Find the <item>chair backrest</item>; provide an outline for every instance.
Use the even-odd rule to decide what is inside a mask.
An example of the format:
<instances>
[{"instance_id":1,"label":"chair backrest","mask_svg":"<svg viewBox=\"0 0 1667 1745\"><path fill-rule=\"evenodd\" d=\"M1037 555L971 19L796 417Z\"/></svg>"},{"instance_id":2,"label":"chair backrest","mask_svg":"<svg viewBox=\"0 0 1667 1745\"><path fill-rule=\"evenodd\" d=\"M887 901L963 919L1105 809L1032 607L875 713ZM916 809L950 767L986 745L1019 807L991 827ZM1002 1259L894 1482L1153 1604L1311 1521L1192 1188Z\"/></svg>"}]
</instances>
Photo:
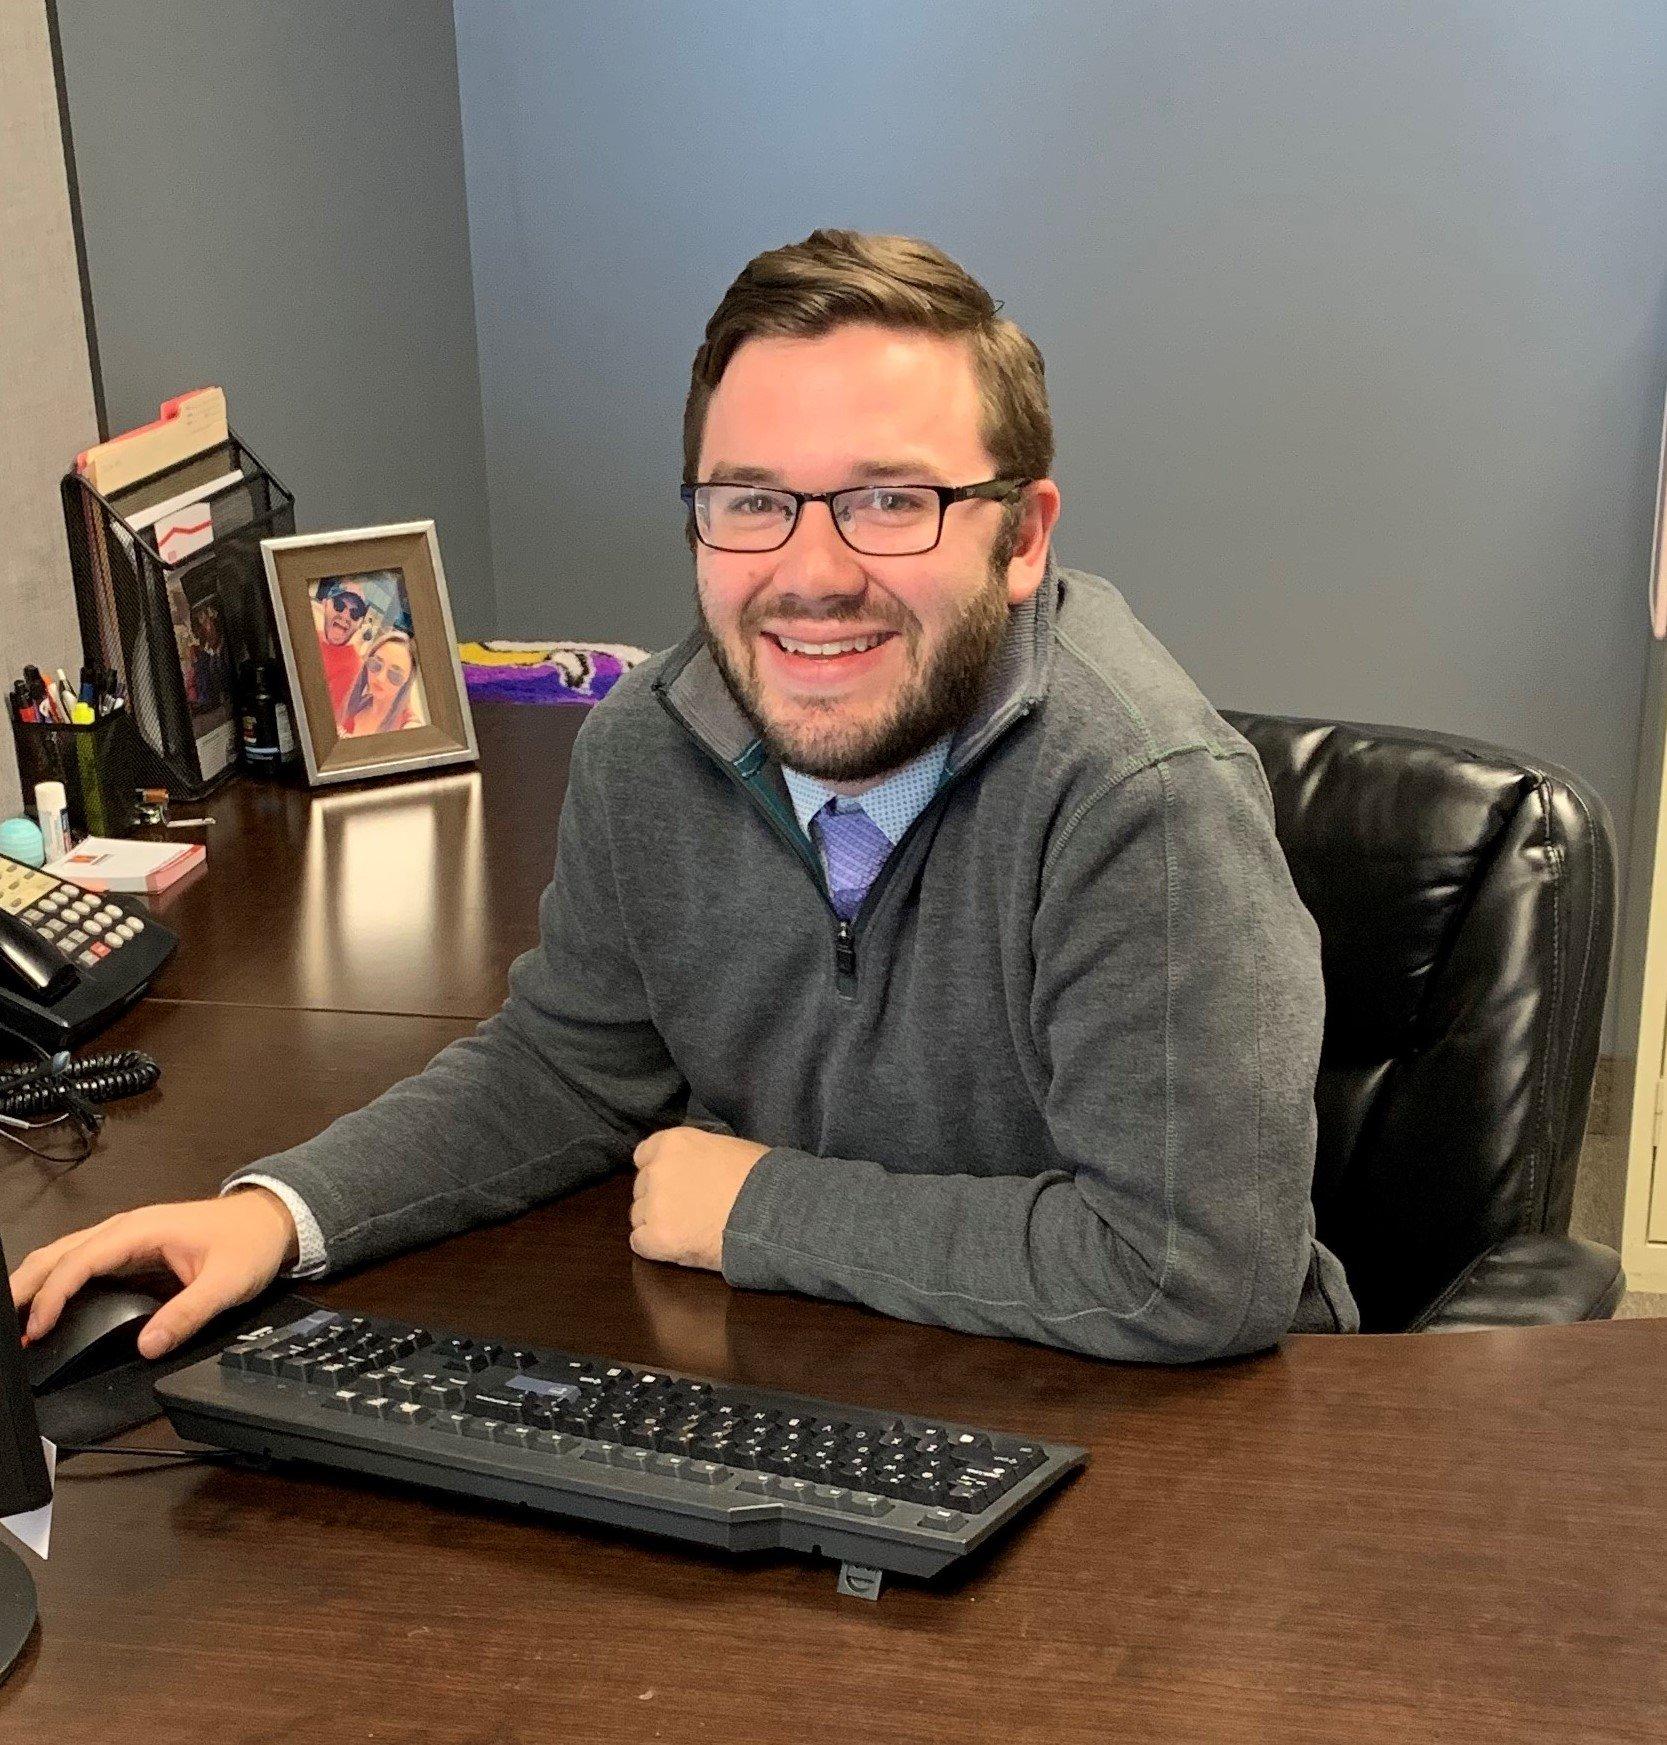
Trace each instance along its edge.
<instances>
[{"instance_id":1,"label":"chair backrest","mask_svg":"<svg viewBox=\"0 0 1667 1745\"><path fill-rule=\"evenodd\" d=\"M1567 1232L1596 1059L1613 938L1615 865L1612 825L1600 796L1572 772L1477 741L1412 729L1223 712L1258 750L1274 799L1278 834L1299 893L1320 928L1327 1010L1317 1087L1318 1143L1314 1192L1318 1235L1344 1261L1367 1331L1401 1329L1476 1256L1513 1233Z\"/></svg>"}]
</instances>

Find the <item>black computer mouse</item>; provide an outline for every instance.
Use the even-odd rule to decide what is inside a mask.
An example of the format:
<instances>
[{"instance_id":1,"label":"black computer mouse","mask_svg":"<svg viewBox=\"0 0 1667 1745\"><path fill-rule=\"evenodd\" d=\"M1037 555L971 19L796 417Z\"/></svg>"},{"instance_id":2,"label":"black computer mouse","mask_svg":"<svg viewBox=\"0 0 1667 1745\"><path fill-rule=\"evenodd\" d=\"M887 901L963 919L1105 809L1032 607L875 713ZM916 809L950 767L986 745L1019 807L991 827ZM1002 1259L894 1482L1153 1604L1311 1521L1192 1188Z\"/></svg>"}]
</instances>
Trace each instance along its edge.
<instances>
[{"instance_id":1,"label":"black computer mouse","mask_svg":"<svg viewBox=\"0 0 1667 1745\"><path fill-rule=\"evenodd\" d=\"M134 1360L139 1332L165 1299L118 1281L92 1281L70 1298L53 1329L24 1348L25 1369L32 1392L38 1395L66 1386Z\"/></svg>"}]
</instances>

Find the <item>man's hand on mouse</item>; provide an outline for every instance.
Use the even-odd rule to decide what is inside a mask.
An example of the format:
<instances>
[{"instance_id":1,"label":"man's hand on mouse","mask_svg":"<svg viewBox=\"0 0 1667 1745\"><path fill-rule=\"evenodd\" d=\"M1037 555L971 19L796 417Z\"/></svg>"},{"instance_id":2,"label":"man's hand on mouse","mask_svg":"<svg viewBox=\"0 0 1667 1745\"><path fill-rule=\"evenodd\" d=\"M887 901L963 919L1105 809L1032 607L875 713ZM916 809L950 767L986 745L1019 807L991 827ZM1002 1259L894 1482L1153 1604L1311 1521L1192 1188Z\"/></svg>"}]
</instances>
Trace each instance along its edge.
<instances>
[{"instance_id":1,"label":"man's hand on mouse","mask_svg":"<svg viewBox=\"0 0 1667 1745\"><path fill-rule=\"evenodd\" d=\"M27 1309L25 1340L38 1340L54 1327L67 1301L92 1278L168 1269L183 1287L154 1314L139 1334L138 1351L147 1358L164 1356L222 1311L257 1296L299 1252L294 1220L281 1200L265 1188L250 1185L218 1198L141 1207L72 1233L28 1254L11 1274L12 1297L20 1312ZM642 1257L721 1271L722 1238L731 1208L751 1169L771 1146L688 1125L655 1132L636 1147L630 1245Z\"/></svg>"},{"instance_id":2,"label":"man's hand on mouse","mask_svg":"<svg viewBox=\"0 0 1667 1745\"><path fill-rule=\"evenodd\" d=\"M636 1171L631 1212L630 1248L641 1257L721 1271L723 1233L732 1207L751 1169L772 1146L685 1125L655 1132L639 1144L632 1153Z\"/></svg>"},{"instance_id":3,"label":"man's hand on mouse","mask_svg":"<svg viewBox=\"0 0 1667 1745\"><path fill-rule=\"evenodd\" d=\"M113 1216L102 1223L73 1233L28 1254L11 1274L12 1298L20 1311L28 1306L25 1341L41 1339L56 1323L68 1299L93 1277L166 1269L172 1271L184 1287L153 1315L138 1335L138 1351L148 1359L164 1355L222 1311L254 1297L298 1256L298 1239L293 1220L280 1199L265 1188L252 1185L214 1199L147 1206Z\"/></svg>"}]
</instances>

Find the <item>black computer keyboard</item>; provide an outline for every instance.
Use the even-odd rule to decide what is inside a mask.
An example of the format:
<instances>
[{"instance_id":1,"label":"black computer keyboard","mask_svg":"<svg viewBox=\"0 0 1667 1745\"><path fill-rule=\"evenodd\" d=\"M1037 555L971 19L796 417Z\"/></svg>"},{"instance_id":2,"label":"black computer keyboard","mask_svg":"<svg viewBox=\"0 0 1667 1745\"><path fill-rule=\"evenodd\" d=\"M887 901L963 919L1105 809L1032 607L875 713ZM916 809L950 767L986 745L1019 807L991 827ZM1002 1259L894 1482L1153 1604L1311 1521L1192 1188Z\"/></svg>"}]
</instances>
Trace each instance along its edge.
<instances>
[{"instance_id":1,"label":"black computer keyboard","mask_svg":"<svg viewBox=\"0 0 1667 1745\"><path fill-rule=\"evenodd\" d=\"M180 1436L275 1460L302 1460L740 1551L785 1547L839 1560L858 1593L883 1570L930 1578L984 1542L1087 1458L1080 1448L533 1347L488 1341L310 1305L301 1318L244 1334L217 1355L159 1380L155 1393Z\"/></svg>"}]
</instances>

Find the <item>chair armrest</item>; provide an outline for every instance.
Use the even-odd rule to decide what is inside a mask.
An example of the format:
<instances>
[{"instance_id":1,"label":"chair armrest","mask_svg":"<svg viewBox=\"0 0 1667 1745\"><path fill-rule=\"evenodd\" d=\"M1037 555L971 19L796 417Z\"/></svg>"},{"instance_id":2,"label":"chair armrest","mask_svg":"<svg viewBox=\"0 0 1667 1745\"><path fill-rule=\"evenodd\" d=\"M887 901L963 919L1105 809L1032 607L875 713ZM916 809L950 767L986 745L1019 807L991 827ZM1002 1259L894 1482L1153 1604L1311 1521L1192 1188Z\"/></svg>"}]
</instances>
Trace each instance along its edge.
<instances>
[{"instance_id":1,"label":"chair armrest","mask_svg":"<svg viewBox=\"0 0 1667 1745\"><path fill-rule=\"evenodd\" d=\"M1409 1330L1446 1332L1515 1326L1562 1324L1610 1318L1624 1293L1626 1282L1619 1255L1606 1246L1580 1238L1544 1233L1513 1236L1485 1251L1413 1322Z\"/></svg>"}]
</instances>

